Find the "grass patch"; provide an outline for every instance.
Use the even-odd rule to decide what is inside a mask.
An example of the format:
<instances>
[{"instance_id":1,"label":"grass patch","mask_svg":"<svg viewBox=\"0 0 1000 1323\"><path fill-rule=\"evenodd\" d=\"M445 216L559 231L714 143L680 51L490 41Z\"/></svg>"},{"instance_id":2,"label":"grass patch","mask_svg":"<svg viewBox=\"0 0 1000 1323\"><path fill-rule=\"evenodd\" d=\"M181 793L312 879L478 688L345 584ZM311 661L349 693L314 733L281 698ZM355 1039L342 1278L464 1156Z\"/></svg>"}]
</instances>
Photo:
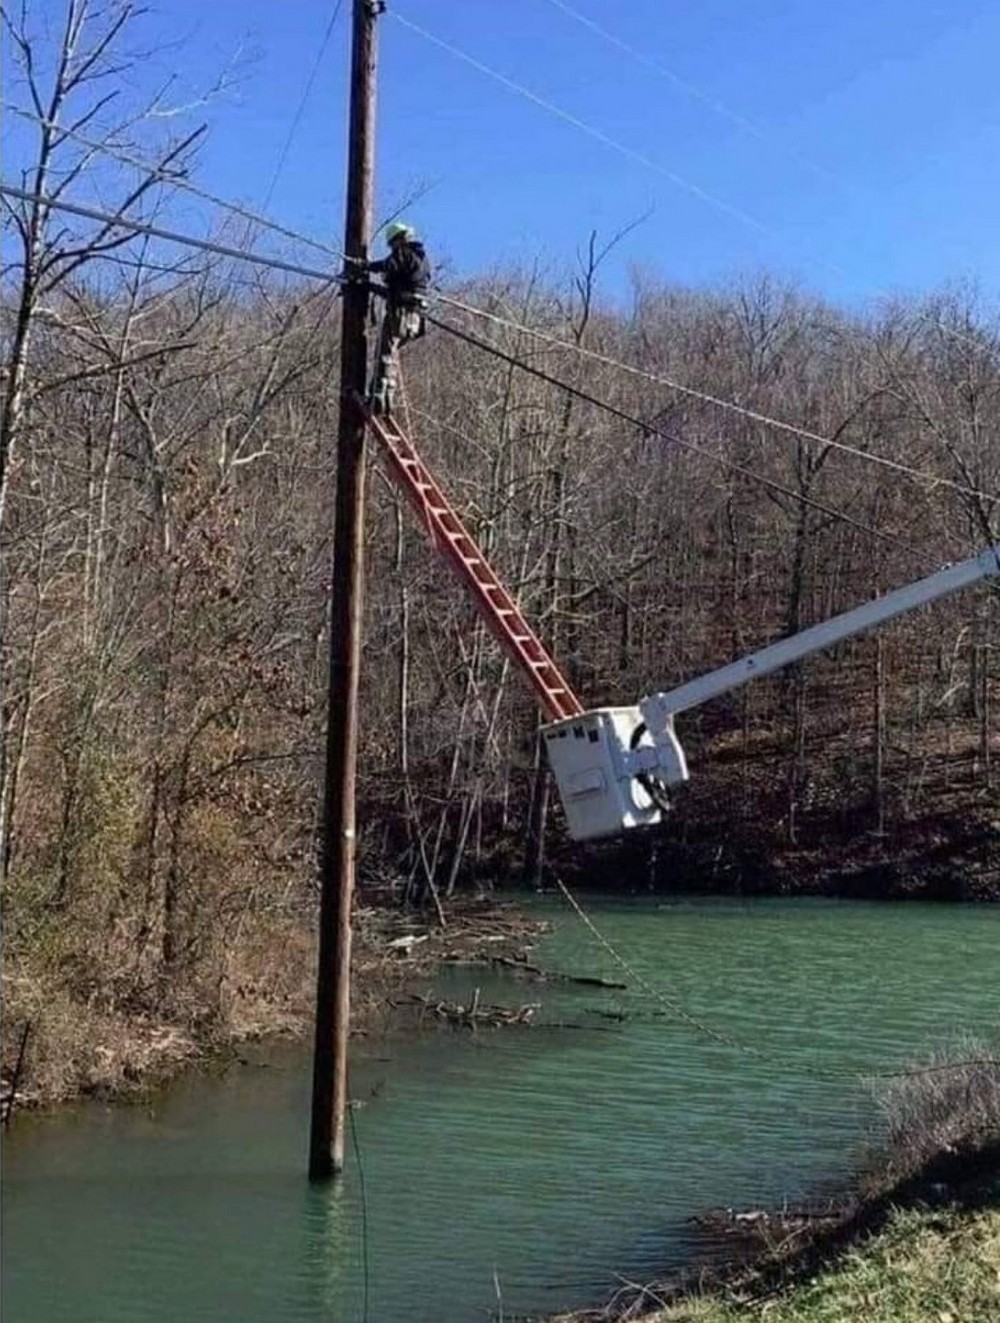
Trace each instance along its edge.
<instances>
[{"instance_id":1,"label":"grass patch","mask_svg":"<svg viewBox=\"0 0 1000 1323\"><path fill-rule=\"evenodd\" d=\"M646 1323L742 1323L754 1317L772 1323L916 1323L990 1323L1000 1319L1000 1212L992 1209L978 1212L898 1210L881 1233L849 1251L837 1265L779 1296L745 1302L710 1296L692 1299L646 1316Z\"/></svg>"}]
</instances>

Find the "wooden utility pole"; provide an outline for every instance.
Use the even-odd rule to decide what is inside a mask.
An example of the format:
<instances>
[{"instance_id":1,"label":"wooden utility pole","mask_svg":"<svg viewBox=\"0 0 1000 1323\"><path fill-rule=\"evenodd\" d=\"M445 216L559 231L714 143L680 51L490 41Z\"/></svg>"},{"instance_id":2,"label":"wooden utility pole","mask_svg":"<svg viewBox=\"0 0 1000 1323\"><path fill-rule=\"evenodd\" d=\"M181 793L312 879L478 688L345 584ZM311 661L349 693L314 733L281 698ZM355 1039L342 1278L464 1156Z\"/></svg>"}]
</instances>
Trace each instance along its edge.
<instances>
[{"instance_id":1,"label":"wooden utility pole","mask_svg":"<svg viewBox=\"0 0 1000 1323\"><path fill-rule=\"evenodd\" d=\"M365 423L353 399L366 394L368 292L361 277L344 285L342 314L336 504L333 559L328 714L321 865L321 899L309 1171L310 1180L325 1180L343 1171L350 995L351 921L356 845L355 790L358 691L363 607L365 456ZM347 191L344 244L346 276L363 276L373 222L373 204L376 20L383 7L381 0L353 0L352 56Z\"/></svg>"}]
</instances>

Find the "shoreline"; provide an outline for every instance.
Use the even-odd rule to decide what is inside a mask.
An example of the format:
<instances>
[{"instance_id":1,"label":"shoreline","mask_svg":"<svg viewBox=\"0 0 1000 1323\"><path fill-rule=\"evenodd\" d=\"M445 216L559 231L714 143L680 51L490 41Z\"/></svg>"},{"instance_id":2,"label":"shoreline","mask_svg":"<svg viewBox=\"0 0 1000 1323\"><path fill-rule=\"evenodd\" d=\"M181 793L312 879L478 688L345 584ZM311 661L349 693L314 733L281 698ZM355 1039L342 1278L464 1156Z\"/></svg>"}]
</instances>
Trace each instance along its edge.
<instances>
[{"instance_id":1,"label":"shoreline","mask_svg":"<svg viewBox=\"0 0 1000 1323\"><path fill-rule=\"evenodd\" d=\"M879 834L863 817L826 815L804 827L799 842L781 841L775 820L763 812L758 822L720 817L702 802L681 802L672 818L656 834L627 836L613 845L557 846L550 855L550 866L578 887L608 890L607 877L623 873L640 881L632 890L673 891L701 895L819 897L859 900L988 903L1000 901L1000 814L985 805L974 811L926 815Z\"/></svg>"},{"instance_id":2,"label":"shoreline","mask_svg":"<svg viewBox=\"0 0 1000 1323\"><path fill-rule=\"evenodd\" d=\"M413 1021L414 1009L407 999L420 997L415 990L445 964L458 962L486 967L498 959L517 965L526 960L534 938L546 930L546 922L526 916L515 901L499 896L454 898L447 928L388 902L370 889L355 917L354 980L351 1021L351 1038L384 1032L393 1024L402 1029ZM308 966L295 997L272 1001L263 998L245 1008L242 1018L221 1029L211 1026L201 1034L193 1027L145 1016L108 1022L108 1035L116 1041L92 1046L92 1074L75 1079L76 1087L56 1093L31 1087L30 1062L31 1034L24 1054L29 1066L12 1096L16 1059L4 1067L0 1109L6 1127L13 1124L20 1113L50 1114L89 1100L126 1104L161 1089L186 1072L205 1069L238 1055L241 1045L271 1041L308 1041L311 1031L315 955L309 949ZM16 1053L23 1030L23 1022L12 1036ZM498 1008L480 1007L479 1022Z\"/></svg>"},{"instance_id":3,"label":"shoreline","mask_svg":"<svg viewBox=\"0 0 1000 1323\"><path fill-rule=\"evenodd\" d=\"M246 1043L289 1040L306 1041L311 1031L315 954L314 938L297 931L290 955L300 963L296 977L276 988L251 980L236 989L226 1023L190 1024L176 1018L141 1015L91 1016L85 1047L62 1073L33 1071L32 1055L38 1046L35 1023L29 1018L8 1019L0 1103L0 1116L6 1126L22 1111L47 1112L90 1098L125 1102L163 1087L182 1073L225 1059ZM522 965L531 974L528 956L533 940L547 925L525 913L521 897L554 892L548 879L541 893L521 886L489 893L460 893L449 901L448 925L441 929L429 907L424 911L402 908L386 884L363 887L355 921L352 1036L373 1034L392 1023L404 1028L429 1010L420 1004L419 986L446 963ZM849 884L850 874L831 872L823 878L807 872L811 885L788 886L780 869L747 879L733 876L729 887L713 876L699 887L689 853L672 862L681 876L672 886L658 885L631 850L614 871L599 847L563 870L555 858L550 865L585 899L589 892L619 892L623 897L661 894L755 898L872 900L895 904L904 900L949 904L992 904L997 898L968 886L941 896L920 889L882 895ZM482 1007L475 1012L481 1023L525 1023L514 1008ZM470 1023L466 1007L430 1007L431 1013L456 1025ZM647 881L625 889L608 887L615 870ZM20 1049L26 1025L29 1033L23 1054ZM60 1051L58 1039L49 1050Z\"/></svg>"},{"instance_id":4,"label":"shoreline","mask_svg":"<svg viewBox=\"0 0 1000 1323\"><path fill-rule=\"evenodd\" d=\"M814 1280L822 1272L835 1268L849 1252L861 1250L887 1229L898 1214L950 1212L965 1215L1000 1207L1000 1133L940 1150L906 1175L892 1180L887 1170L864 1170L845 1180L840 1188L781 1208L707 1210L689 1215L690 1240L684 1260L646 1284L624 1286L602 1304L540 1319L536 1323L615 1323L620 1320L640 1318L718 1297L749 1310Z\"/></svg>"}]
</instances>

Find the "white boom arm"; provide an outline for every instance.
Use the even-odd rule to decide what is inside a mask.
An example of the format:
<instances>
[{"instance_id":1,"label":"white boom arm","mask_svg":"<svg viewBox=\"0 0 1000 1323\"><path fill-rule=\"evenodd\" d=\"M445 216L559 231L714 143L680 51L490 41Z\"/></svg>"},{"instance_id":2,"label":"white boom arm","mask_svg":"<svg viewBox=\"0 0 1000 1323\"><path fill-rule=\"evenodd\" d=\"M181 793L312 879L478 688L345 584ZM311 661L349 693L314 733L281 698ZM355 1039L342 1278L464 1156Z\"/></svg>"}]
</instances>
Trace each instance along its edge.
<instances>
[{"instance_id":1,"label":"white boom arm","mask_svg":"<svg viewBox=\"0 0 1000 1323\"><path fill-rule=\"evenodd\" d=\"M978 556L946 568L753 653L733 663L670 690L646 696L635 708L596 709L544 727L543 734L573 838L582 839L613 834L629 827L659 822L665 788L688 780L686 758L674 730L674 716L833 645L874 628L899 615L993 576L1000 576L1000 547L992 546Z\"/></svg>"},{"instance_id":2,"label":"white boom arm","mask_svg":"<svg viewBox=\"0 0 1000 1323\"><path fill-rule=\"evenodd\" d=\"M640 701L640 710L648 727L659 726L666 717L702 704L751 680L771 673L849 638L863 633L893 618L994 575L1000 575L1000 548L989 547L978 556L942 569L921 580L898 589L746 656L739 660L669 691L652 695Z\"/></svg>"}]
</instances>

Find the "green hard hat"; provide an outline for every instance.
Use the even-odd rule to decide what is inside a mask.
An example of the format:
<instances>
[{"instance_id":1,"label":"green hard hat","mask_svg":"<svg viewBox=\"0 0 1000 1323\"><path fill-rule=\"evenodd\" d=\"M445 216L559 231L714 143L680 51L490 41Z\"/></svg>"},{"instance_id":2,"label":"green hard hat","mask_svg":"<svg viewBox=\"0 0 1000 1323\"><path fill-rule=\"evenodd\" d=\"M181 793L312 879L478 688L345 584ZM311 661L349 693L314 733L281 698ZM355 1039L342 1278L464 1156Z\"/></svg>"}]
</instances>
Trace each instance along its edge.
<instances>
[{"instance_id":1,"label":"green hard hat","mask_svg":"<svg viewBox=\"0 0 1000 1323\"><path fill-rule=\"evenodd\" d=\"M395 220L386 227L386 241L391 244L397 240L402 239L408 241L413 241L416 237L416 233L409 225Z\"/></svg>"}]
</instances>

